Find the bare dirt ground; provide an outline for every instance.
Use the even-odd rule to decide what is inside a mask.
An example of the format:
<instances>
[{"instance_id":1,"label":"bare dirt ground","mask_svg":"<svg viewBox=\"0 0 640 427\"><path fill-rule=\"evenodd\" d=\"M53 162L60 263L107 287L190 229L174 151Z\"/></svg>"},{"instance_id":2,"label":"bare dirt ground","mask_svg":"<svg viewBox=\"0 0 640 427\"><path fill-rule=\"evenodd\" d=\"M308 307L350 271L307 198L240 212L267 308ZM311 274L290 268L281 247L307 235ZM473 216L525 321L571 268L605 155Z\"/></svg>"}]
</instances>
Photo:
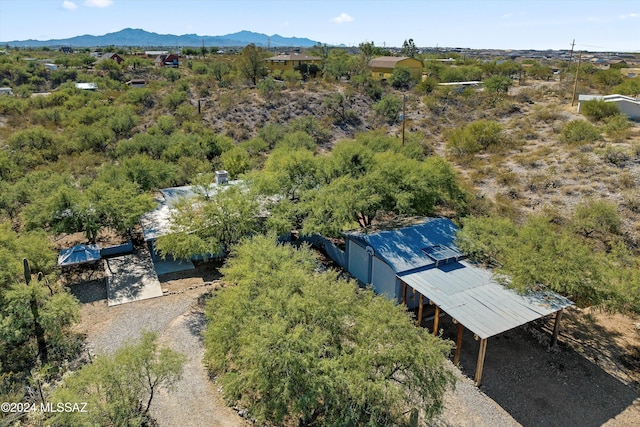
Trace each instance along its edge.
<instances>
[{"instance_id":1,"label":"bare dirt ground","mask_svg":"<svg viewBox=\"0 0 640 427\"><path fill-rule=\"evenodd\" d=\"M640 425L640 332L636 325L639 320L618 314L612 315L596 311L570 309L564 314L558 348L548 349L551 319L513 330L489 340L481 388L474 387L472 379L475 371L478 344L468 332L464 335L459 370L450 364L459 379L456 389L447 394L445 412L432 424L437 427L476 426L625 426ZM209 377L202 363L204 353L201 335L204 324L201 297L219 285L216 265L198 266L195 271L179 273L161 278L163 288L168 292L162 297L109 308L99 281L83 285L73 285L73 292L83 301L80 332L86 334L89 348L96 353L113 352L129 339L135 339L143 329L158 332L160 343L188 355L184 376L175 389L159 393L151 407L160 427L185 426L247 426L251 424L226 405L215 383ZM439 324L444 338L455 339L455 328L448 317L444 317Z\"/></svg>"},{"instance_id":2,"label":"bare dirt ground","mask_svg":"<svg viewBox=\"0 0 640 427\"><path fill-rule=\"evenodd\" d=\"M523 426L629 426L640 425L640 395L638 385L638 346L640 338L634 319L620 315L612 316L602 313L586 313L573 309L566 311L557 349L549 349L550 334L553 326L552 320L542 321L504 333L488 341L481 391ZM461 372L470 377L474 376L479 345L470 332L464 334L460 364ZM448 318L441 325L444 337L455 339L455 327ZM471 418L451 419L446 425L476 425Z\"/></svg>"}]
</instances>

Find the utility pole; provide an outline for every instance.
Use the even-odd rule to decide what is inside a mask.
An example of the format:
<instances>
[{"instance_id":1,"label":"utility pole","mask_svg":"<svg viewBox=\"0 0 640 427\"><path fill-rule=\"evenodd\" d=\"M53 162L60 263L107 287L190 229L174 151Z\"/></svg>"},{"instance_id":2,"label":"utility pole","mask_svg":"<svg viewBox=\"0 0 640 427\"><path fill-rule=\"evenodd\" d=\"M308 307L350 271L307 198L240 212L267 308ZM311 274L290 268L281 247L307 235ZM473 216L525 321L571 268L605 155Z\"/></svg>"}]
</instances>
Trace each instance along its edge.
<instances>
[{"instance_id":1,"label":"utility pole","mask_svg":"<svg viewBox=\"0 0 640 427\"><path fill-rule=\"evenodd\" d=\"M573 91L572 96L572 101L571 105L574 106L575 102L576 93L577 89L578 79L579 70L581 62L581 52L579 52L578 61L575 79Z\"/></svg>"},{"instance_id":2,"label":"utility pole","mask_svg":"<svg viewBox=\"0 0 640 427\"><path fill-rule=\"evenodd\" d=\"M403 103L402 122L402 145L404 148L405 142L405 133L406 107L406 94L403 94Z\"/></svg>"},{"instance_id":3,"label":"utility pole","mask_svg":"<svg viewBox=\"0 0 640 427\"><path fill-rule=\"evenodd\" d=\"M575 39L573 39L571 46L570 56L569 61L570 64L572 60L572 58L575 42Z\"/></svg>"}]
</instances>

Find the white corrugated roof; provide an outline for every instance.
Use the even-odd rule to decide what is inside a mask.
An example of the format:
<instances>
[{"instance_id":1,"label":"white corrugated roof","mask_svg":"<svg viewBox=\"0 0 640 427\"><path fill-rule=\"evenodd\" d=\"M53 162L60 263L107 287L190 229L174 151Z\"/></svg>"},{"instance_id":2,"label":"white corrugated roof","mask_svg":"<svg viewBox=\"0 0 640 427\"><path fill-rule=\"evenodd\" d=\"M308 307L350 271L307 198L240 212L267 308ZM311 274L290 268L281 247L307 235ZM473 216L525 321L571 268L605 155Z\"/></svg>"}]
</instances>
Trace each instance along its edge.
<instances>
[{"instance_id":1,"label":"white corrugated roof","mask_svg":"<svg viewBox=\"0 0 640 427\"><path fill-rule=\"evenodd\" d=\"M423 295L464 326L482 339L488 338L556 312L573 304L570 300L552 292L534 292L522 295L496 282L490 271L477 267L465 261L446 264L399 277L399 279Z\"/></svg>"}]
</instances>

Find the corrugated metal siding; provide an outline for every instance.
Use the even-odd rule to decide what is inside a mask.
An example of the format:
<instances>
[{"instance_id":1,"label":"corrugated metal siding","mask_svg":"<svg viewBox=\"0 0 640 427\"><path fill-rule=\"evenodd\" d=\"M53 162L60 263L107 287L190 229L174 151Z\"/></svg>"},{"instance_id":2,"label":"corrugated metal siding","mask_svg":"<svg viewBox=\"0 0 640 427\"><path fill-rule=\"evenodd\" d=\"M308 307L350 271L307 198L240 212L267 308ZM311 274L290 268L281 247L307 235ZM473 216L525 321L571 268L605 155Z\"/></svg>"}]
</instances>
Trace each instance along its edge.
<instances>
[{"instance_id":1,"label":"corrugated metal siding","mask_svg":"<svg viewBox=\"0 0 640 427\"><path fill-rule=\"evenodd\" d=\"M363 283L367 284L371 283L369 275L371 258L369 254L367 254L364 248L353 242L349 242L348 259L349 266L347 270Z\"/></svg>"},{"instance_id":2,"label":"corrugated metal siding","mask_svg":"<svg viewBox=\"0 0 640 427\"><path fill-rule=\"evenodd\" d=\"M375 292L388 298L397 301L398 299L397 279L395 274L391 268L383 261L376 257L373 257L372 276L372 283Z\"/></svg>"}]
</instances>

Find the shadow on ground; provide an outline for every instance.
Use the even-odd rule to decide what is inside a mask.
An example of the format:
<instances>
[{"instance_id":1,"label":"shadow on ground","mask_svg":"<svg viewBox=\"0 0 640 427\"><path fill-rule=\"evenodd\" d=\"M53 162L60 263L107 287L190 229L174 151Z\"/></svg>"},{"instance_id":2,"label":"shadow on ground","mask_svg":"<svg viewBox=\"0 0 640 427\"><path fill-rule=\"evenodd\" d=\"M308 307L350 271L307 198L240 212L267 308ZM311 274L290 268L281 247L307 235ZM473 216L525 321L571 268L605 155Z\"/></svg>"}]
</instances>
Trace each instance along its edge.
<instances>
[{"instance_id":1,"label":"shadow on ground","mask_svg":"<svg viewBox=\"0 0 640 427\"><path fill-rule=\"evenodd\" d=\"M108 299L107 298L107 290L106 281L103 277L99 279L67 285L69 287L71 294L77 298L80 303L91 303Z\"/></svg>"},{"instance_id":2,"label":"shadow on ground","mask_svg":"<svg viewBox=\"0 0 640 427\"><path fill-rule=\"evenodd\" d=\"M159 279L161 283L179 280L192 279L201 279L202 282L211 282L220 279L222 276L219 270L225 262L216 260L214 261L204 262L194 261L195 269L182 271L173 272L166 274L159 275Z\"/></svg>"},{"instance_id":3,"label":"shadow on ground","mask_svg":"<svg viewBox=\"0 0 640 427\"><path fill-rule=\"evenodd\" d=\"M626 385L572 349L561 339L556 350L548 350L548 336L538 326L511 330L488 340L481 390L503 408L524 427L569 425L582 426L599 426L620 414L638 398L639 394L631 387ZM464 374L472 378L475 373L479 344L469 331L464 331L460 367ZM456 327L448 316L444 316L439 323L444 337L455 341ZM432 328L432 322L426 322L427 327Z\"/></svg>"}]
</instances>

